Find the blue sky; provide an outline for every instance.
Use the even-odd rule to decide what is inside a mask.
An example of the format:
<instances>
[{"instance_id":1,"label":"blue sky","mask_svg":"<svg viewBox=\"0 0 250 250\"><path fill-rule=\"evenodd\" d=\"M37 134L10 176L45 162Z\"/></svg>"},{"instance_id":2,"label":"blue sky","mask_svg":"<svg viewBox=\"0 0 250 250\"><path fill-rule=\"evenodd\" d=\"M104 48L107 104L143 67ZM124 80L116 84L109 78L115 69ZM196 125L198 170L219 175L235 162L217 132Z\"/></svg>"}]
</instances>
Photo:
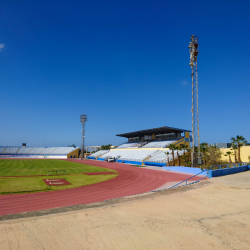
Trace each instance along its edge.
<instances>
[{"instance_id":1,"label":"blue sky","mask_svg":"<svg viewBox=\"0 0 250 250\"><path fill-rule=\"evenodd\" d=\"M200 51L198 56L200 129L201 142L229 142L232 136L242 135L250 142L250 132L249 128L250 84L250 0L227 0L209 1L199 0L151 1L145 0L107 1L95 0L91 1L1 0L0 5L0 80L1 84L0 127L0 145L19 145L23 142L27 142L29 146L67 146L73 143L80 147L81 141L80 114L85 113L89 116L86 125L86 145L119 144L126 140L115 136L116 134L163 126L177 127L191 130L191 73L188 47L190 36L194 34L199 36L199 47Z\"/></svg>"}]
</instances>

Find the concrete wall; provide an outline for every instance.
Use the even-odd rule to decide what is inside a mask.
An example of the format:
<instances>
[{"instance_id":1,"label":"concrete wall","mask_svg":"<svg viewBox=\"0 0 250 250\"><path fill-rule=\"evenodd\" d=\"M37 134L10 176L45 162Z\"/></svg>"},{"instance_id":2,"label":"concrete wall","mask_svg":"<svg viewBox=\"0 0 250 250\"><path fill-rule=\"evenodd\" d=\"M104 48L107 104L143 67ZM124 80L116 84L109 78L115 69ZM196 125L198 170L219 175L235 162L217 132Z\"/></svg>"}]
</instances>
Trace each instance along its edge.
<instances>
[{"instance_id":1,"label":"concrete wall","mask_svg":"<svg viewBox=\"0 0 250 250\"><path fill-rule=\"evenodd\" d=\"M250 166L244 165L246 166L242 166L233 168L229 168L214 170L208 170L208 176L209 178L222 176L227 175L233 174L246 171L250 170Z\"/></svg>"},{"instance_id":2,"label":"concrete wall","mask_svg":"<svg viewBox=\"0 0 250 250\"><path fill-rule=\"evenodd\" d=\"M75 158L78 158L79 156L79 148L76 148L75 150L68 154L67 153L67 158L72 158L70 157L71 155L73 159L75 155Z\"/></svg>"},{"instance_id":3,"label":"concrete wall","mask_svg":"<svg viewBox=\"0 0 250 250\"><path fill-rule=\"evenodd\" d=\"M67 155L54 155L56 156L50 155L46 155L43 157L37 157L40 158L55 159L67 159Z\"/></svg>"},{"instance_id":4,"label":"concrete wall","mask_svg":"<svg viewBox=\"0 0 250 250\"><path fill-rule=\"evenodd\" d=\"M241 153L241 158L242 162L249 162L250 160L250 146L243 146L240 151ZM231 148L222 148L220 149L222 152L222 161L229 161L229 157L228 156L224 156L227 151L230 151L235 152L229 149ZM234 155L232 155L231 158L234 163ZM238 150L237 152L237 160L238 158Z\"/></svg>"},{"instance_id":5,"label":"concrete wall","mask_svg":"<svg viewBox=\"0 0 250 250\"><path fill-rule=\"evenodd\" d=\"M133 164L138 165L142 165L142 162L133 161L125 160L118 160L116 161L120 163Z\"/></svg>"},{"instance_id":6,"label":"concrete wall","mask_svg":"<svg viewBox=\"0 0 250 250\"><path fill-rule=\"evenodd\" d=\"M157 166L161 167L166 166L166 163L162 163L150 162L144 161L146 162L142 162L146 165L151 166Z\"/></svg>"}]
</instances>

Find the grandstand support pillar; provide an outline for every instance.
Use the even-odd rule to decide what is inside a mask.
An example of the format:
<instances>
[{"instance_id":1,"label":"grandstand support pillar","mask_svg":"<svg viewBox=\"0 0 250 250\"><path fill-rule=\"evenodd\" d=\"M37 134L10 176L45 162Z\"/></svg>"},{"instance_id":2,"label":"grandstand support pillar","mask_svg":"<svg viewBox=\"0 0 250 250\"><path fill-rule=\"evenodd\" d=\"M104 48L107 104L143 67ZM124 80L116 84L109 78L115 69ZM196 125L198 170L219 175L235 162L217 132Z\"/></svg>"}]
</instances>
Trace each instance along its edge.
<instances>
[{"instance_id":1,"label":"grandstand support pillar","mask_svg":"<svg viewBox=\"0 0 250 250\"><path fill-rule=\"evenodd\" d=\"M81 153L80 157L83 158L84 158L84 145L85 129L85 123L87 120L87 115L83 114L81 115L80 116L80 121L82 125L82 131L81 129L82 134L82 138L81 149Z\"/></svg>"}]
</instances>

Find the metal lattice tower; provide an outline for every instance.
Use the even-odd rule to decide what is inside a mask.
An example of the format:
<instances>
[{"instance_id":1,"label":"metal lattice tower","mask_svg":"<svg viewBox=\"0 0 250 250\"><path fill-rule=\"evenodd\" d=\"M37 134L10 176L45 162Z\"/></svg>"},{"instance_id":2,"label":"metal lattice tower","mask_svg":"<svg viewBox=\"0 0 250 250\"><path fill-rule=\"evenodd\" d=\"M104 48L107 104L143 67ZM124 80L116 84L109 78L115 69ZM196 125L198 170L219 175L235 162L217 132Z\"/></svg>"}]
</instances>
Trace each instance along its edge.
<instances>
[{"instance_id":1,"label":"metal lattice tower","mask_svg":"<svg viewBox=\"0 0 250 250\"><path fill-rule=\"evenodd\" d=\"M190 39L191 41L189 45L190 58L190 62L189 65L191 66L192 72L191 76L192 78L192 130L192 138L193 136L192 151L193 155L192 160L192 166L196 166L201 163L199 162L200 156L200 145L199 124L199 119L198 98L198 71L197 58L199 50L198 49L198 36L196 36L192 35Z\"/></svg>"},{"instance_id":2,"label":"metal lattice tower","mask_svg":"<svg viewBox=\"0 0 250 250\"><path fill-rule=\"evenodd\" d=\"M80 116L80 121L82 124L82 131L81 129L82 134L82 138L81 149L81 153L80 157L83 158L84 158L84 145L85 129L85 123L87 120L87 115L83 114L81 115Z\"/></svg>"}]
</instances>

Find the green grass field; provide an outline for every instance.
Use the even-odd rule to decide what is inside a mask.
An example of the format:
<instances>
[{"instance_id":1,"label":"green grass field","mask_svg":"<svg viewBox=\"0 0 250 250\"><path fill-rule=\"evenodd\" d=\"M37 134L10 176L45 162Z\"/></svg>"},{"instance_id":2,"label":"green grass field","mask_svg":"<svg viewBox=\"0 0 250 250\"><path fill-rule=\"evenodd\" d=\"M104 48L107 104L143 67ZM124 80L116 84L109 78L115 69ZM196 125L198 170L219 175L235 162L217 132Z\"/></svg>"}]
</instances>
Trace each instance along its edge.
<instances>
[{"instance_id":1,"label":"green grass field","mask_svg":"<svg viewBox=\"0 0 250 250\"><path fill-rule=\"evenodd\" d=\"M56 190L60 190L78 187L85 186L105 181L116 177L118 174L102 175L91 175L93 176L82 175L78 173L97 172L116 172L116 171L104 168L61 160L22 160L9 160L0 160L0 194L8 194L30 192L36 192ZM59 170L61 169L65 169L67 174L78 174L80 175L57 175L56 178L62 178L71 183L71 185L53 186L48 186L44 183L43 179L50 178L55 178L51 176L47 177L46 176L28 177L6 177L9 176L14 176L37 175L47 175L47 171L55 170Z\"/></svg>"},{"instance_id":2,"label":"green grass field","mask_svg":"<svg viewBox=\"0 0 250 250\"><path fill-rule=\"evenodd\" d=\"M0 176L14 176L37 175L47 175L47 171L56 170L66 170L66 174L72 174L88 172L108 172L106 171L116 172L109 169L78 163L61 160L46 159L46 160L42 159L42 160L37 159L31 160L27 160L23 159L19 160L0 159Z\"/></svg>"}]
</instances>

